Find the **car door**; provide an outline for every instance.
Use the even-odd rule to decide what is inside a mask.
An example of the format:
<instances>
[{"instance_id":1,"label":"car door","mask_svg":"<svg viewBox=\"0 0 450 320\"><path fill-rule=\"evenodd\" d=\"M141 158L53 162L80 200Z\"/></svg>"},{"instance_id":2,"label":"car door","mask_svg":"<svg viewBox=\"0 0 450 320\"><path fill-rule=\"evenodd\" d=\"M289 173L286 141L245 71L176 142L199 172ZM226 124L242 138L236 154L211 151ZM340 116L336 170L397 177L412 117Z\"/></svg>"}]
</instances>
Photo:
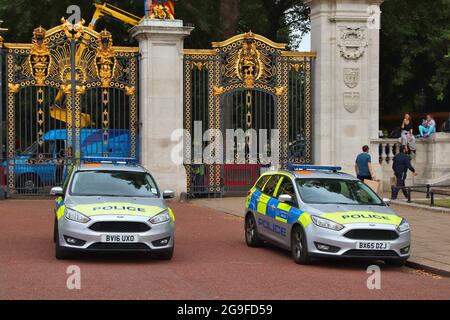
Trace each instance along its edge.
<instances>
[{"instance_id":1,"label":"car door","mask_svg":"<svg viewBox=\"0 0 450 320\"><path fill-rule=\"evenodd\" d=\"M294 209L298 207L298 205L295 191L294 186L290 178L286 176L283 176L275 192L274 197L276 200L281 195L288 195L292 197L293 201L290 203L284 203L277 200L277 205L275 213L275 222L278 226L283 232L278 233L278 240L284 245L289 246L290 240L288 237L288 226L293 223L294 215Z\"/></svg>"},{"instance_id":2,"label":"car door","mask_svg":"<svg viewBox=\"0 0 450 320\"><path fill-rule=\"evenodd\" d=\"M278 238L277 233L283 232L277 227L277 225L275 222L277 202L278 202L273 196L281 177L280 175L272 175L263 188L261 196L257 200L257 220L258 232L265 237L272 240L277 240Z\"/></svg>"}]
</instances>

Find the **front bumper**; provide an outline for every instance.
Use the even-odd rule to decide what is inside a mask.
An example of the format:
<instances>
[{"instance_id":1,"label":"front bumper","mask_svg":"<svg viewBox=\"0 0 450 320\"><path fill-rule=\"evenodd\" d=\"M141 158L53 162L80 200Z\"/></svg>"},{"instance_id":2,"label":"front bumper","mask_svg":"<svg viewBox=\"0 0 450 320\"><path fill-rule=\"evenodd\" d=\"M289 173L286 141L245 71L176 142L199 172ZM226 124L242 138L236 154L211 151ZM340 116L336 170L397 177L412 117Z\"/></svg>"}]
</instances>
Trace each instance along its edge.
<instances>
[{"instance_id":1,"label":"front bumper","mask_svg":"<svg viewBox=\"0 0 450 320\"><path fill-rule=\"evenodd\" d=\"M84 224L68 220L64 216L58 221L59 239L59 243L62 248L72 251L117 252L166 252L172 249L174 245L174 222L171 221L155 225L151 224L148 217L124 216L119 217L113 216L100 216L92 217L88 223ZM94 231L89 228L97 222L112 222L125 223L129 222L146 224L150 229L144 232L130 232ZM131 235L137 237L138 241L134 243L108 243L102 242L102 235L118 235ZM75 245L68 243L68 238L79 240L81 241ZM162 246L156 242L164 239L169 239L168 243Z\"/></svg>"},{"instance_id":2,"label":"front bumper","mask_svg":"<svg viewBox=\"0 0 450 320\"><path fill-rule=\"evenodd\" d=\"M410 231L399 233L394 225L380 224L370 224L364 223L346 224L344 229L340 231L331 230L319 227L312 223L306 228L306 234L308 246L308 251L311 256L343 258L376 259L390 260L401 259L408 259L410 255ZM352 230L380 230L387 231L391 233L395 232L399 236L395 239L389 239L385 238L373 239L349 238L346 234ZM389 243L389 250L378 250L374 249L366 250L358 249L357 242L385 242ZM321 245L329 246L331 250L327 251Z\"/></svg>"}]
</instances>

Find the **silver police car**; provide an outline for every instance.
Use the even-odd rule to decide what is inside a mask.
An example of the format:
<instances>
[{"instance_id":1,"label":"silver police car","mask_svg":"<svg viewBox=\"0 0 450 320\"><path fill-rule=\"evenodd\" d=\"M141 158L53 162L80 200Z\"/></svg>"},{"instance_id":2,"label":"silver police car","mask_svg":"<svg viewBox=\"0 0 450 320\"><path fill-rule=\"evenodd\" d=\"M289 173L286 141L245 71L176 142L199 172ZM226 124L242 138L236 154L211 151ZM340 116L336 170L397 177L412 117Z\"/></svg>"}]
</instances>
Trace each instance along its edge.
<instances>
[{"instance_id":1,"label":"silver police car","mask_svg":"<svg viewBox=\"0 0 450 320\"><path fill-rule=\"evenodd\" d=\"M150 174L142 167L134 164L101 162L99 163L86 163L72 167L62 188L57 186L51 190L51 194L57 197L55 210L54 239L56 245L55 254L57 259L63 259L77 252L102 251L117 252L141 251L151 253L162 259L171 259L174 251L174 230L175 216L163 199L174 198L174 193L170 191L160 192L156 183Z\"/></svg>"},{"instance_id":2,"label":"silver police car","mask_svg":"<svg viewBox=\"0 0 450 320\"><path fill-rule=\"evenodd\" d=\"M245 218L245 236L248 247L259 247L263 241L268 241L291 251L295 262L306 265L315 257L359 258L383 260L388 264L402 266L410 256L410 227L406 219L401 218L390 208L387 200L383 200L371 189L353 176L340 172L341 168L335 167L292 165L285 171L264 173L250 191L246 201Z\"/></svg>"}]
</instances>

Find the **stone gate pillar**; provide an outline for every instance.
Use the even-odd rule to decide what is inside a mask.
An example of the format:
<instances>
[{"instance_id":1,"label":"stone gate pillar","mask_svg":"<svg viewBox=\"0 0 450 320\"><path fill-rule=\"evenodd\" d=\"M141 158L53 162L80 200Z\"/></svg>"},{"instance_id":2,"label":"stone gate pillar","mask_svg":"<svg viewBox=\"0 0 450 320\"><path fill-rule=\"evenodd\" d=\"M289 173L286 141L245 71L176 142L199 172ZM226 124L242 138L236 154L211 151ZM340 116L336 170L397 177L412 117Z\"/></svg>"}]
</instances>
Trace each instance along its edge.
<instances>
[{"instance_id":1,"label":"stone gate pillar","mask_svg":"<svg viewBox=\"0 0 450 320\"><path fill-rule=\"evenodd\" d=\"M150 170L161 190L168 189L174 190L179 195L186 190L186 173L183 165L175 163L172 158L172 151L179 146L180 141L171 141L173 132L183 128L183 56L184 40L194 28L185 26L181 20L169 20L145 19L141 24L131 29L131 35L138 40L141 54L140 65L140 113L141 125L140 130L141 164Z\"/></svg>"},{"instance_id":2,"label":"stone gate pillar","mask_svg":"<svg viewBox=\"0 0 450 320\"><path fill-rule=\"evenodd\" d=\"M305 2L311 9L312 51L317 51L318 56L315 64L314 85L314 160L316 164L331 164L342 165L345 170L354 173L354 163L356 155L361 152L362 145L370 145L370 139L378 139L379 121L379 20L380 12L379 7L384 0L306 0ZM378 150L371 150L372 155L376 155ZM373 163L379 157L372 156Z\"/></svg>"}]
</instances>

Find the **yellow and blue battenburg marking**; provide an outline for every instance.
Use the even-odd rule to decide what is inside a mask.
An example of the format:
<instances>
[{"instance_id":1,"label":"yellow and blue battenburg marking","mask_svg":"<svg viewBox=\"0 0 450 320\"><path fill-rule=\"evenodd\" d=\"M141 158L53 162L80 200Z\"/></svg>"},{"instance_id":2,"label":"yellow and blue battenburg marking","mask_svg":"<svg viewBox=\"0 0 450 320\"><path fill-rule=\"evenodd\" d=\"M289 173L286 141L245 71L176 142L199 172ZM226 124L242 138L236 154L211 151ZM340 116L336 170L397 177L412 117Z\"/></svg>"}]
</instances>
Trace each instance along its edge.
<instances>
[{"instance_id":1,"label":"yellow and blue battenburg marking","mask_svg":"<svg viewBox=\"0 0 450 320\"><path fill-rule=\"evenodd\" d=\"M62 218L64 215L65 205L64 201L62 197L58 197L55 201L56 205L56 212L57 218L58 220Z\"/></svg>"},{"instance_id":2,"label":"yellow and blue battenburg marking","mask_svg":"<svg viewBox=\"0 0 450 320\"><path fill-rule=\"evenodd\" d=\"M303 211L298 208L293 207L289 204L283 203L272 197L267 196L257 189L256 188L252 188L249 195L246 200L246 207L250 210L255 211L262 215L272 218L276 220L290 225L297 221L299 221L305 228L312 222L309 214ZM279 183L278 188L281 183L281 178ZM259 202L256 201L259 197Z\"/></svg>"}]
</instances>

